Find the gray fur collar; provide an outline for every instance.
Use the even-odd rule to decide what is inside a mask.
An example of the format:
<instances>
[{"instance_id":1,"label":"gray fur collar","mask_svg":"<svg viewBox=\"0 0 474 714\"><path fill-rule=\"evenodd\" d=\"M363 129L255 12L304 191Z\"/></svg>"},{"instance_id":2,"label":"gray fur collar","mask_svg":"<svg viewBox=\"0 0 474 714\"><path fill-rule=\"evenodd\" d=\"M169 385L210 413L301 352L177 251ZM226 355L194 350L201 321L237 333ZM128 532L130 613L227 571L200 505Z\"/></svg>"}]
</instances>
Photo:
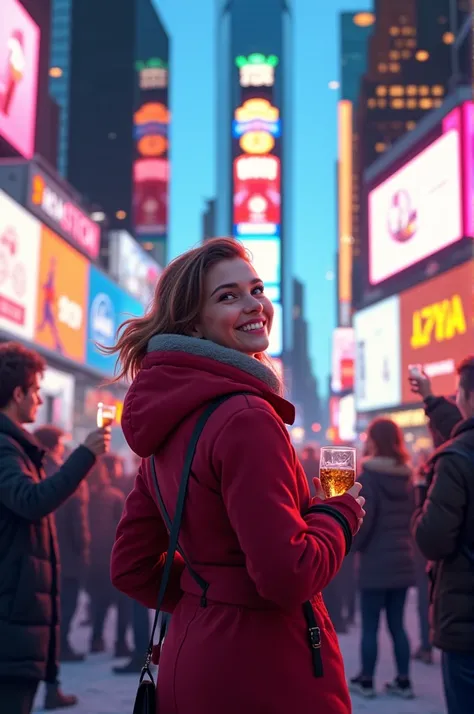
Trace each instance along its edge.
<instances>
[{"instance_id":1,"label":"gray fur collar","mask_svg":"<svg viewBox=\"0 0 474 714\"><path fill-rule=\"evenodd\" d=\"M209 358L239 369L261 381L275 394L282 396L282 387L276 375L267 367L256 359L232 349L227 348L207 340L176 334L164 334L153 336L148 343L147 352L161 351L174 352L185 352L196 356Z\"/></svg>"}]
</instances>

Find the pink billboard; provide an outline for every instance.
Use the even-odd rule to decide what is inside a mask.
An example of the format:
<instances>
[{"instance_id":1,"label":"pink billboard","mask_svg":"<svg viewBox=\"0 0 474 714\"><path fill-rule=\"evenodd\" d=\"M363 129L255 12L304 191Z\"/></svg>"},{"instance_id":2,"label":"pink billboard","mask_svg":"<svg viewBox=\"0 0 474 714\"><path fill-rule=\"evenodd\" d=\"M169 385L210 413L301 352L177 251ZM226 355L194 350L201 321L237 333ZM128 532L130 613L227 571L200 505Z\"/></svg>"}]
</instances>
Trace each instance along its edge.
<instances>
[{"instance_id":1,"label":"pink billboard","mask_svg":"<svg viewBox=\"0 0 474 714\"><path fill-rule=\"evenodd\" d=\"M135 161L133 171L134 188L133 198L134 220L135 231L139 235L166 235L168 223L169 160L161 158L144 158Z\"/></svg>"},{"instance_id":2,"label":"pink billboard","mask_svg":"<svg viewBox=\"0 0 474 714\"><path fill-rule=\"evenodd\" d=\"M369 193L369 277L371 285L376 285L461 239L463 235L461 162L461 144L459 127L453 127L382 183Z\"/></svg>"},{"instance_id":3,"label":"pink billboard","mask_svg":"<svg viewBox=\"0 0 474 714\"><path fill-rule=\"evenodd\" d=\"M464 203L465 231L466 236L474 237L474 102L467 102L463 105L464 121Z\"/></svg>"},{"instance_id":4,"label":"pink billboard","mask_svg":"<svg viewBox=\"0 0 474 714\"><path fill-rule=\"evenodd\" d=\"M16 150L26 158L31 159L34 153L35 139L40 33L39 28L18 0L1 0L0 5L0 135Z\"/></svg>"}]
</instances>

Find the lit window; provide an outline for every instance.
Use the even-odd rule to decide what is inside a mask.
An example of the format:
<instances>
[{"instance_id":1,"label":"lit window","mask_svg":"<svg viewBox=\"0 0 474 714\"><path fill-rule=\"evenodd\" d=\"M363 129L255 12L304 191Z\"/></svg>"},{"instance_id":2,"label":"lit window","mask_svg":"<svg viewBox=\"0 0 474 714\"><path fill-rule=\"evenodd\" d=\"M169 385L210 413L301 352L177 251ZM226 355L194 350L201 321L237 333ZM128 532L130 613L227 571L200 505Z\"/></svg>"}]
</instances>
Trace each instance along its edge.
<instances>
[{"instance_id":1,"label":"lit window","mask_svg":"<svg viewBox=\"0 0 474 714\"><path fill-rule=\"evenodd\" d=\"M443 41L446 45L451 45L454 43L455 39L455 35L451 32L447 31L449 32L444 33L442 37Z\"/></svg>"},{"instance_id":2,"label":"lit window","mask_svg":"<svg viewBox=\"0 0 474 714\"><path fill-rule=\"evenodd\" d=\"M124 210L120 210L115 213L117 220L123 220L126 218L127 214Z\"/></svg>"},{"instance_id":3,"label":"lit window","mask_svg":"<svg viewBox=\"0 0 474 714\"><path fill-rule=\"evenodd\" d=\"M377 96L386 96L387 94L387 87L383 85L379 85L378 87L377 85L376 92Z\"/></svg>"},{"instance_id":4,"label":"lit window","mask_svg":"<svg viewBox=\"0 0 474 714\"><path fill-rule=\"evenodd\" d=\"M49 76L53 78L58 78L62 76L63 74L63 70L59 67L51 67L49 71Z\"/></svg>"},{"instance_id":5,"label":"lit window","mask_svg":"<svg viewBox=\"0 0 474 714\"><path fill-rule=\"evenodd\" d=\"M433 96L443 96L444 94L444 87L441 85L434 85L431 90Z\"/></svg>"},{"instance_id":6,"label":"lit window","mask_svg":"<svg viewBox=\"0 0 474 714\"><path fill-rule=\"evenodd\" d=\"M392 60L396 60L400 59L400 52L396 50L392 50L389 54L389 58Z\"/></svg>"},{"instance_id":7,"label":"lit window","mask_svg":"<svg viewBox=\"0 0 474 714\"><path fill-rule=\"evenodd\" d=\"M425 85L421 85L419 88L419 95L424 97L429 96L430 92L430 91L429 87Z\"/></svg>"},{"instance_id":8,"label":"lit window","mask_svg":"<svg viewBox=\"0 0 474 714\"><path fill-rule=\"evenodd\" d=\"M372 98L370 98L369 100L368 98L367 106L372 109L376 107L377 105L376 100Z\"/></svg>"},{"instance_id":9,"label":"lit window","mask_svg":"<svg viewBox=\"0 0 474 714\"><path fill-rule=\"evenodd\" d=\"M396 73L400 71L400 64L398 63L390 63L389 68L392 73Z\"/></svg>"},{"instance_id":10,"label":"lit window","mask_svg":"<svg viewBox=\"0 0 474 714\"><path fill-rule=\"evenodd\" d=\"M429 52L425 50L418 50L415 56L418 61L421 62L426 62L429 58Z\"/></svg>"},{"instance_id":11,"label":"lit window","mask_svg":"<svg viewBox=\"0 0 474 714\"><path fill-rule=\"evenodd\" d=\"M375 14L368 12L360 12L353 17L353 21L356 26L363 27L368 27L373 25L375 21Z\"/></svg>"},{"instance_id":12,"label":"lit window","mask_svg":"<svg viewBox=\"0 0 474 714\"><path fill-rule=\"evenodd\" d=\"M401 85L394 85L390 87L390 95L393 97L400 97L404 96L404 90L405 88Z\"/></svg>"},{"instance_id":13,"label":"lit window","mask_svg":"<svg viewBox=\"0 0 474 714\"><path fill-rule=\"evenodd\" d=\"M417 43L416 44L416 40L412 39L408 39L410 40L406 40L406 47L413 48L415 48Z\"/></svg>"},{"instance_id":14,"label":"lit window","mask_svg":"<svg viewBox=\"0 0 474 714\"><path fill-rule=\"evenodd\" d=\"M389 31L391 36L395 37L399 35L400 33L400 28L395 26L392 26Z\"/></svg>"},{"instance_id":15,"label":"lit window","mask_svg":"<svg viewBox=\"0 0 474 714\"><path fill-rule=\"evenodd\" d=\"M379 99L377 102L378 107L382 109L386 108L387 106L387 101L384 99Z\"/></svg>"},{"instance_id":16,"label":"lit window","mask_svg":"<svg viewBox=\"0 0 474 714\"><path fill-rule=\"evenodd\" d=\"M418 89L416 85L408 85L406 88L406 94L409 96L416 96L417 94Z\"/></svg>"},{"instance_id":17,"label":"lit window","mask_svg":"<svg viewBox=\"0 0 474 714\"><path fill-rule=\"evenodd\" d=\"M408 121L407 123L406 121L406 129L409 131L411 131L415 129L416 127L416 122L412 121Z\"/></svg>"},{"instance_id":18,"label":"lit window","mask_svg":"<svg viewBox=\"0 0 474 714\"><path fill-rule=\"evenodd\" d=\"M408 50L403 50L401 53L401 57L404 59L408 59L410 58L412 53Z\"/></svg>"},{"instance_id":19,"label":"lit window","mask_svg":"<svg viewBox=\"0 0 474 714\"><path fill-rule=\"evenodd\" d=\"M378 67L378 71L381 73L386 73L387 71L387 65L384 63L379 63Z\"/></svg>"},{"instance_id":20,"label":"lit window","mask_svg":"<svg viewBox=\"0 0 474 714\"><path fill-rule=\"evenodd\" d=\"M430 98L421 98L419 104L420 108L425 110L432 109L433 107L433 100Z\"/></svg>"},{"instance_id":21,"label":"lit window","mask_svg":"<svg viewBox=\"0 0 474 714\"><path fill-rule=\"evenodd\" d=\"M405 107L405 103L403 99L393 99L391 102L391 107L394 109L401 109Z\"/></svg>"},{"instance_id":22,"label":"lit window","mask_svg":"<svg viewBox=\"0 0 474 714\"><path fill-rule=\"evenodd\" d=\"M382 142L377 142L375 145L375 150L377 153L381 153L385 151L386 147L386 144Z\"/></svg>"},{"instance_id":23,"label":"lit window","mask_svg":"<svg viewBox=\"0 0 474 714\"><path fill-rule=\"evenodd\" d=\"M417 100L415 99L408 99L407 102L407 108L410 109L416 109L417 107Z\"/></svg>"}]
</instances>

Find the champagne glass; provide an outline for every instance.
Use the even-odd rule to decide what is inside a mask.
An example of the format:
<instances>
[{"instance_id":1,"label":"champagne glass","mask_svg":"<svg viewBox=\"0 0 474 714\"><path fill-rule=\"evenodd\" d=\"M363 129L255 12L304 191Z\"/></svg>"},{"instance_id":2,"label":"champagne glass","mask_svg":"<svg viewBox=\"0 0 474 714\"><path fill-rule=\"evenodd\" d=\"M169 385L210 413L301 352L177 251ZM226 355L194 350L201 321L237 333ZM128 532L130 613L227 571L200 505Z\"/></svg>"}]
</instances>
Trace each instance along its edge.
<instances>
[{"instance_id":1,"label":"champagne glass","mask_svg":"<svg viewBox=\"0 0 474 714\"><path fill-rule=\"evenodd\" d=\"M97 424L98 428L102 428L112 426L115 420L116 414L116 405L109 405L102 403L98 403L97 408Z\"/></svg>"}]
</instances>

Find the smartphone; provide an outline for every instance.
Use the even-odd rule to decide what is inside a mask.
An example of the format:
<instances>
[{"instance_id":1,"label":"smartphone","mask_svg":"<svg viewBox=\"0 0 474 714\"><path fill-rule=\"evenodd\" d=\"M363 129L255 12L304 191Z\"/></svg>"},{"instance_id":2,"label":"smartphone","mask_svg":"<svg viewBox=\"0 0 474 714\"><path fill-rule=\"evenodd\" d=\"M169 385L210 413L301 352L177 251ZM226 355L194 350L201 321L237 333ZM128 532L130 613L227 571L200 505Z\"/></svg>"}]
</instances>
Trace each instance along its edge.
<instances>
[{"instance_id":1,"label":"smartphone","mask_svg":"<svg viewBox=\"0 0 474 714\"><path fill-rule=\"evenodd\" d=\"M409 365L408 369L409 373L409 378L415 379L419 379L422 378L423 374L422 367L421 365Z\"/></svg>"}]
</instances>

